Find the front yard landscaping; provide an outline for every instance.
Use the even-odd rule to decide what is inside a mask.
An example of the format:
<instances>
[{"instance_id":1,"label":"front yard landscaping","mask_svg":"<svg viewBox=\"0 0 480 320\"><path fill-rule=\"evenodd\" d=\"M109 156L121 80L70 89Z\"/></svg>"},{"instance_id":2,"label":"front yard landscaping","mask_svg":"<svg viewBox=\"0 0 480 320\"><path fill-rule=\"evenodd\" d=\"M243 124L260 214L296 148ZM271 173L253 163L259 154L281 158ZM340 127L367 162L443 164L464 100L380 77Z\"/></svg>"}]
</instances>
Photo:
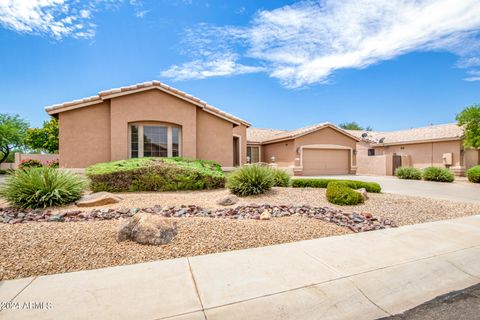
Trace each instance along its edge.
<instances>
[{"instance_id":1,"label":"front yard landscaping","mask_svg":"<svg viewBox=\"0 0 480 320\"><path fill-rule=\"evenodd\" d=\"M90 207L81 207L71 203L83 193L83 185L78 178L52 168L33 168L15 172L16 183L8 183L2 188L4 196L0 201L0 280L96 268L220 252L379 229L478 214L480 210L480 204L473 204L381 193L379 184L350 180L306 179L291 179L283 171L263 166L247 166L225 177L218 164L208 161L187 160L179 158L165 159L146 158L100 164L87 169L91 190L123 191L115 194L113 201ZM164 245L142 245L123 237L127 241L117 242L117 231L133 216L153 217L167 222L174 240ZM13 186L21 187L26 193L7 192ZM43 190L41 194L34 194L36 189ZM52 204L64 206L51 208Z\"/></svg>"}]
</instances>

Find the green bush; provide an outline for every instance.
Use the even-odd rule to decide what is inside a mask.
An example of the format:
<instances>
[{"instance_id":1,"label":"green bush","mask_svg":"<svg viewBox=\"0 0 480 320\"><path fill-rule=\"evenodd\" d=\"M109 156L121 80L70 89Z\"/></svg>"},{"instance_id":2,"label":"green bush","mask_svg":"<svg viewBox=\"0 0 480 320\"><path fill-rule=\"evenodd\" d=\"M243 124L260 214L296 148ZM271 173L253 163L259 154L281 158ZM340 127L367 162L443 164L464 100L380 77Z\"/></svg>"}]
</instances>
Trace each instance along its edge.
<instances>
[{"instance_id":1,"label":"green bush","mask_svg":"<svg viewBox=\"0 0 480 320\"><path fill-rule=\"evenodd\" d=\"M87 168L86 172L90 180L90 187L94 192L103 191L116 192L139 191L162 191L193 190L223 188L225 185L225 176L219 164L213 161L193 160L176 157L174 158L140 158L103 163L97 164Z\"/></svg>"},{"instance_id":2,"label":"green bush","mask_svg":"<svg viewBox=\"0 0 480 320\"><path fill-rule=\"evenodd\" d=\"M356 189L365 188L367 192L376 193L381 193L381 186L377 183L371 182L367 182L352 180L325 179L317 179L309 178L305 179L301 178L302 179L292 179L292 187L299 188L303 188L307 187L314 188L327 188L330 182L342 182L352 189Z\"/></svg>"},{"instance_id":3,"label":"green bush","mask_svg":"<svg viewBox=\"0 0 480 320\"><path fill-rule=\"evenodd\" d=\"M467 176L469 181L475 183L480 183L480 165L477 165L477 166L470 168L467 172Z\"/></svg>"},{"instance_id":4,"label":"green bush","mask_svg":"<svg viewBox=\"0 0 480 320\"><path fill-rule=\"evenodd\" d=\"M351 188L347 182L343 181L331 181L327 187L326 196L328 201L335 204L340 205L356 205L364 202L362 195Z\"/></svg>"},{"instance_id":5,"label":"green bush","mask_svg":"<svg viewBox=\"0 0 480 320\"><path fill-rule=\"evenodd\" d=\"M398 178L402 179L421 180L422 178L422 171L419 169L412 167L400 167L395 170L395 174Z\"/></svg>"},{"instance_id":6,"label":"green bush","mask_svg":"<svg viewBox=\"0 0 480 320\"><path fill-rule=\"evenodd\" d=\"M273 182L273 186L276 187L289 187L291 183L291 178L289 174L284 170L275 168L272 168Z\"/></svg>"},{"instance_id":7,"label":"green bush","mask_svg":"<svg viewBox=\"0 0 480 320\"><path fill-rule=\"evenodd\" d=\"M447 168L433 167L428 167L423 170L423 174L422 175L423 179L427 181L448 182L453 182L454 180L454 176L452 172L448 169Z\"/></svg>"},{"instance_id":8,"label":"green bush","mask_svg":"<svg viewBox=\"0 0 480 320\"><path fill-rule=\"evenodd\" d=\"M255 165L248 165L237 169L228 176L227 186L233 194L240 196L247 196L261 194L271 189L274 184L274 175L271 168L265 166Z\"/></svg>"},{"instance_id":9,"label":"green bush","mask_svg":"<svg viewBox=\"0 0 480 320\"><path fill-rule=\"evenodd\" d=\"M22 208L43 208L68 204L77 200L81 197L85 187L85 182L78 176L69 172L46 167L39 168L30 168L11 172L7 178L4 185L0 188L0 195L14 206Z\"/></svg>"},{"instance_id":10,"label":"green bush","mask_svg":"<svg viewBox=\"0 0 480 320\"><path fill-rule=\"evenodd\" d=\"M0 169L0 175L3 175L7 173L7 171L2 169Z\"/></svg>"},{"instance_id":11,"label":"green bush","mask_svg":"<svg viewBox=\"0 0 480 320\"><path fill-rule=\"evenodd\" d=\"M38 160L32 159L25 159L27 160L22 160L20 164L19 165L19 169L35 168L42 167L43 167L43 163Z\"/></svg>"}]
</instances>

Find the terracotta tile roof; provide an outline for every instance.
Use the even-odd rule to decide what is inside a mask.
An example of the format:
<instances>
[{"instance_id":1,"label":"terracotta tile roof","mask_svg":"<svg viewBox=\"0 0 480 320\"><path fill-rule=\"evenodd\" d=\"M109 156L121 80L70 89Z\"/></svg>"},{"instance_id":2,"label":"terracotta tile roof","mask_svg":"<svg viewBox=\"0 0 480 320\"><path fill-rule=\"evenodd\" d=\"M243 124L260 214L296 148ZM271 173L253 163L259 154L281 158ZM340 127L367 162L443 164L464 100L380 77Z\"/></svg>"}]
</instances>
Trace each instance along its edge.
<instances>
[{"instance_id":1,"label":"terracotta tile roof","mask_svg":"<svg viewBox=\"0 0 480 320\"><path fill-rule=\"evenodd\" d=\"M357 138L358 137L354 136L346 130L344 130L333 124L328 122L316 124L293 130L280 130L270 129L248 128L247 131L247 141L250 142L264 143L293 138L307 134L316 131L325 127L331 127L342 132L347 135Z\"/></svg>"},{"instance_id":2,"label":"terracotta tile roof","mask_svg":"<svg viewBox=\"0 0 480 320\"><path fill-rule=\"evenodd\" d=\"M463 129L453 122L449 124L431 125L426 127L414 128L410 129L386 132L347 130L350 133L364 140L377 144L388 144L411 143L425 141L445 140L454 139L460 139L463 135Z\"/></svg>"},{"instance_id":3,"label":"terracotta tile roof","mask_svg":"<svg viewBox=\"0 0 480 320\"><path fill-rule=\"evenodd\" d=\"M235 123L240 123L250 127L248 122L212 106L200 99L184 92L164 84L159 81L152 81L148 82L140 83L134 85L107 90L99 92L98 95L54 105L46 107L45 110L51 115L65 111L102 102L102 101L119 96L133 93L144 90L155 89L159 89L168 93L175 95L196 105L207 111L231 121Z\"/></svg>"}]
</instances>

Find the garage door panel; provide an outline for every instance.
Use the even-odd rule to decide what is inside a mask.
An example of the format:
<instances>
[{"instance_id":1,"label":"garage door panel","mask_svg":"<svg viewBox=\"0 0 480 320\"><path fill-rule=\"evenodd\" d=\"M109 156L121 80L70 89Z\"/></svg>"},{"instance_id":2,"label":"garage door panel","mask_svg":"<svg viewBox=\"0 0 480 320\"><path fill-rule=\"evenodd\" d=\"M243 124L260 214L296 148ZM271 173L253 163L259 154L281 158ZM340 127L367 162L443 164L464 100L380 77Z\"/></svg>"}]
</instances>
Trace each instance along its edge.
<instances>
[{"instance_id":1,"label":"garage door panel","mask_svg":"<svg viewBox=\"0 0 480 320\"><path fill-rule=\"evenodd\" d=\"M344 174L350 174L350 151L341 149L303 149L303 175L321 175Z\"/></svg>"}]
</instances>

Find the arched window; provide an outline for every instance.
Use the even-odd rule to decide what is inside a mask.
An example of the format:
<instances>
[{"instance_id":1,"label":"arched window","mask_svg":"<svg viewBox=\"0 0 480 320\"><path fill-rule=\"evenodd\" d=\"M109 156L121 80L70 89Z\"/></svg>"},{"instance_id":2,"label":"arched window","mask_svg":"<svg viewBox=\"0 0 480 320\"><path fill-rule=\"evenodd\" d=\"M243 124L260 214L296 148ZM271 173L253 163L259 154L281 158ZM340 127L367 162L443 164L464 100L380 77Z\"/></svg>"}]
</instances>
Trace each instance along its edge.
<instances>
[{"instance_id":1,"label":"arched window","mask_svg":"<svg viewBox=\"0 0 480 320\"><path fill-rule=\"evenodd\" d=\"M129 124L129 158L150 157L170 157L181 156L181 129L177 126L166 124L136 123Z\"/></svg>"}]
</instances>

